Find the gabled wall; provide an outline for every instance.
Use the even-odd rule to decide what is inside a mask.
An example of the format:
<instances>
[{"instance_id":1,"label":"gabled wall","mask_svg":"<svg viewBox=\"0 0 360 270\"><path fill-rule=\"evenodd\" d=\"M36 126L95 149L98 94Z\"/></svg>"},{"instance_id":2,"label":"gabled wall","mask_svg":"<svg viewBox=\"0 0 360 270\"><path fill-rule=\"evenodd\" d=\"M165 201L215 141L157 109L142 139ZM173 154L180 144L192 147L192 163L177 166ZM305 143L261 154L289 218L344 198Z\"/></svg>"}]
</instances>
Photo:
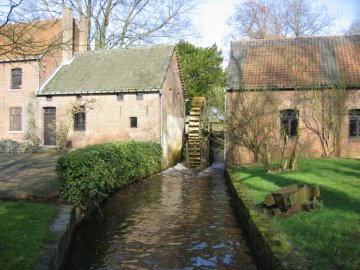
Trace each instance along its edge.
<instances>
[{"instance_id":1,"label":"gabled wall","mask_svg":"<svg viewBox=\"0 0 360 270\"><path fill-rule=\"evenodd\" d=\"M163 159L163 167L168 167L173 165L180 161L181 155L185 122L184 99L184 95L182 87L180 72L178 64L178 60L175 53L174 53L170 64L167 73L162 89L162 106L163 110L162 115L162 137Z\"/></svg>"}]
</instances>

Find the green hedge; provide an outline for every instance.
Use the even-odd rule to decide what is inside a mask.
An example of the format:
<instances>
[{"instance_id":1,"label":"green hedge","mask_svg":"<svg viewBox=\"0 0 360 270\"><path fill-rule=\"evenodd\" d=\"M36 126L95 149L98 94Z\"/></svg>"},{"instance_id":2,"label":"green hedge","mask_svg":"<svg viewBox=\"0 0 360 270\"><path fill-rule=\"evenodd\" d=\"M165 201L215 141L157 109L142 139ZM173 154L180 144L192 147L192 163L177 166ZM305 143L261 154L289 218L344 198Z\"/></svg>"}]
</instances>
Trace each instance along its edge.
<instances>
[{"instance_id":1,"label":"green hedge","mask_svg":"<svg viewBox=\"0 0 360 270\"><path fill-rule=\"evenodd\" d=\"M160 171L161 167L162 152L159 144L151 142L122 141L90 146L72 151L59 158L56 169L57 173L57 183L61 197L84 210L89 210L99 206L99 204L113 192L122 186L146 177Z\"/></svg>"}]
</instances>

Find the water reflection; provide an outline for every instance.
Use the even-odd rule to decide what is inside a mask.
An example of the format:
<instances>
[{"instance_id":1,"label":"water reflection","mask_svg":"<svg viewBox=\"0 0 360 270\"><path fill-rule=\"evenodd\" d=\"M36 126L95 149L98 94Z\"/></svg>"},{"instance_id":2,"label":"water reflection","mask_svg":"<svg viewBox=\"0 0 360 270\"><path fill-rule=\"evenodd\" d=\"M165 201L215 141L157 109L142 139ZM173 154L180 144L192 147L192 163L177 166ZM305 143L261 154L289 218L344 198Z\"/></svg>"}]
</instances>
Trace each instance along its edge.
<instances>
[{"instance_id":1,"label":"water reflection","mask_svg":"<svg viewBox=\"0 0 360 270\"><path fill-rule=\"evenodd\" d=\"M169 170L121 190L112 197L104 207L102 212L93 216L78 229L70 252L67 269L237 269L257 269L249 254L249 250L237 223L221 171L210 168L200 173L196 173L179 164Z\"/></svg>"}]
</instances>

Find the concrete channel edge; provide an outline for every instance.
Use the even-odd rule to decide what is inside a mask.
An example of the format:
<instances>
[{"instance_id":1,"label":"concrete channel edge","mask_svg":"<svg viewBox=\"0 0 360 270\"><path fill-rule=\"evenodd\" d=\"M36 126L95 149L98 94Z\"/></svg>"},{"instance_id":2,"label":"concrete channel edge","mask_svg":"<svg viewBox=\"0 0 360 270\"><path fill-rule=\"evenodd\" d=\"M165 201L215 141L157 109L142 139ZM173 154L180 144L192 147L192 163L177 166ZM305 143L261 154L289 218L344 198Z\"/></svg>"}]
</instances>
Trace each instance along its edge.
<instances>
[{"instance_id":1,"label":"concrete channel edge","mask_svg":"<svg viewBox=\"0 0 360 270\"><path fill-rule=\"evenodd\" d=\"M243 198L245 194L240 194L235 187L228 168L224 171L227 184L234 200L236 211L240 218L242 224L248 236L250 245L253 253L257 260L258 268L265 270L280 270L303 269L300 262L290 253L280 253L274 254L272 246L273 245L264 235L261 228L258 227L254 215L253 216L254 211L253 207Z\"/></svg>"},{"instance_id":2,"label":"concrete channel edge","mask_svg":"<svg viewBox=\"0 0 360 270\"><path fill-rule=\"evenodd\" d=\"M34 270L60 270L64 268L69 250L72 238L76 227L81 221L84 217L83 213L77 208L73 206L65 205L57 205L57 215L55 221L50 225L48 234L42 251L35 266Z\"/></svg>"}]
</instances>

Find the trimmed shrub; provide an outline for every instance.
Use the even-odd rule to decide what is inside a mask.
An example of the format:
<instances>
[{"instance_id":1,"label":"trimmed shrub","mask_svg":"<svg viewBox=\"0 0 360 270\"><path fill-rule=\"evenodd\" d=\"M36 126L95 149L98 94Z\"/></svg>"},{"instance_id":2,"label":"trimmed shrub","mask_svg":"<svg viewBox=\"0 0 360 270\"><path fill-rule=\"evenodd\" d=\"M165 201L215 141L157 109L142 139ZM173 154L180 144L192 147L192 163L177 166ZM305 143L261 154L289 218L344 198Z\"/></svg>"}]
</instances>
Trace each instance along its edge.
<instances>
[{"instance_id":1,"label":"trimmed shrub","mask_svg":"<svg viewBox=\"0 0 360 270\"><path fill-rule=\"evenodd\" d=\"M155 173L160 171L161 167L162 152L159 144L150 142L121 141L123 142L114 142L97 145L93 145L70 152L58 159L56 170L57 172L57 177L56 181L59 189L60 196L70 202L84 210L90 210L96 207L115 190L125 185L147 177Z\"/></svg>"}]
</instances>

